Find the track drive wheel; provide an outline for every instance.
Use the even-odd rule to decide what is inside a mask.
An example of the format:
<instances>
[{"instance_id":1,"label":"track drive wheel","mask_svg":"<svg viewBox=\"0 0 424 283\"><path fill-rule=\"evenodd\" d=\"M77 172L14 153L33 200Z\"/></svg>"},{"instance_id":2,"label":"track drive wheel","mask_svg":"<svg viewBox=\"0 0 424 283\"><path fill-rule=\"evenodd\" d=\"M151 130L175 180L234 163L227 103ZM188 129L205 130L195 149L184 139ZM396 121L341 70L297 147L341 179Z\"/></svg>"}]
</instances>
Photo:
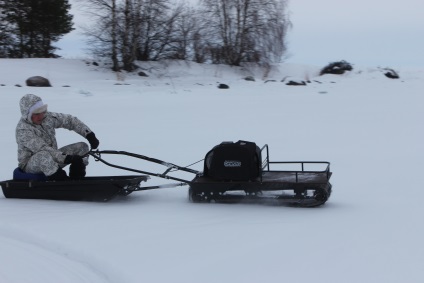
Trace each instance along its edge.
<instances>
[{"instance_id":1,"label":"track drive wheel","mask_svg":"<svg viewBox=\"0 0 424 283\"><path fill-rule=\"evenodd\" d=\"M202 197L195 192L194 191L191 187L189 187L188 194L189 201L193 203L198 203L202 202Z\"/></svg>"}]
</instances>

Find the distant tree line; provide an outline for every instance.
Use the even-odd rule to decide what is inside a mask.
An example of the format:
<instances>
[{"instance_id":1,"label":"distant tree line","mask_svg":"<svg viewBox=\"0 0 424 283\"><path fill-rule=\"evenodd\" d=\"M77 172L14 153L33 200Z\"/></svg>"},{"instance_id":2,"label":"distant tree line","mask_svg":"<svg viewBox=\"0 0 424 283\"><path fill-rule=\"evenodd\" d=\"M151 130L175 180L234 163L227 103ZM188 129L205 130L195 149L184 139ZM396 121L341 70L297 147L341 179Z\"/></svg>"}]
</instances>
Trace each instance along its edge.
<instances>
[{"instance_id":1,"label":"distant tree line","mask_svg":"<svg viewBox=\"0 0 424 283\"><path fill-rule=\"evenodd\" d=\"M88 27L85 32L89 39L92 51L101 56L111 58L114 71L121 69L130 71L135 68L134 61L153 61L163 59L173 59L190 60L200 63L208 62L213 63L219 63L237 66L244 62L253 62L263 64L268 64L280 60L286 49L286 34L290 24L286 11L286 0L200 0L198 6L192 7L183 2L178 3L168 0L84 0L86 7L91 13L95 24Z\"/></svg>"},{"instance_id":2,"label":"distant tree line","mask_svg":"<svg viewBox=\"0 0 424 283\"><path fill-rule=\"evenodd\" d=\"M94 54L111 60L113 70L122 70L131 71L136 68L135 61L154 61L164 59L174 59L189 60L201 63L227 64L237 66L246 62L266 64L280 61L286 50L286 36L290 23L286 10L287 0L200 0L195 7L183 2L168 0L79 0L91 17L92 23L83 28L91 50ZM0 0L0 57L53 57L55 48L50 44L72 30L72 16L68 14L70 7L67 0ZM53 11L53 6L57 9L61 7L61 17L58 10L50 15L45 11ZM42 3L51 10L38 10Z\"/></svg>"},{"instance_id":3,"label":"distant tree line","mask_svg":"<svg viewBox=\"0 0 424 283\"><path fill-rule=\"evenodd\" d=\"M70 6L67 0L0 0L0 58L40 58L57 57L54 53L56 49L52 44L57 41L64 35L73 30L72 23L72 15L69 14Z\"/></svg>"}]
</instances>

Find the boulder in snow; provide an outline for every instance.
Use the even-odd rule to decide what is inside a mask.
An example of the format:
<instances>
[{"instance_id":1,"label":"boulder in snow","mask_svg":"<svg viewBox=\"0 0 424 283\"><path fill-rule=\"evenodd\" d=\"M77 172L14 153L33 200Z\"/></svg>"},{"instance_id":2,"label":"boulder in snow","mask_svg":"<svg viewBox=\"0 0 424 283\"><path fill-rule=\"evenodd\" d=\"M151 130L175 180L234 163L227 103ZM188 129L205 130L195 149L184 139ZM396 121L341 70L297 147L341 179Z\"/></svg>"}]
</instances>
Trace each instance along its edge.
<instances>
[{"instance_id":1,"label":"boulder in snow","mask_svg":"<svg viewBox=\"0 0 424 283\"><path fill-rule=\"evenodd\" d=\"M342 61L330 63L320 71L320 75L329 74L338 74L336 75L344 74L345 71L351 71L353 68L351 64L343 60Z\"/></svg>"},{"instance_id":2,"label":"boulder in snow","mask_svg":"<svg viewBox=\"0 0 424 283\"><path fill-rule=\"evenodd\" d=\"M286 85L293 86L305 86L307 85L305 81L301 80L289 80L286 84Z\"/></svg>"},{"instance_id":3,"label":"boulder in snow","mask_svg":"<svg viewBox=\"0 0 424 283\"><path fill-rule=\"evenodd\" d=\"M394 79L398 79L400 78L397 72L392 69L387 68L383 70L385 71L384 75L389 78Z\"/></svg>"},{"instance_id":4,"label":"boulder in snow","mask_svg":"<svg viewBox=\"0 0 424 283\"><path fill-rule=\"evenodd\" d=\"M26 80L26 84L27 86L36 87L51 87L49 80L41 76L34 76L32 77L31 77Z\"/></svg>"},{"instance_id":5,"label":"boulder in snow","mask_svg":"<svg viewBox=\"0 0 424 283\"><path fill-rule=\"evenodd\" d=\"M218 85L218 88L221 89L229 89L229 86L225 84L222 84L222 83Z\"/></svg>"}]
</instances>

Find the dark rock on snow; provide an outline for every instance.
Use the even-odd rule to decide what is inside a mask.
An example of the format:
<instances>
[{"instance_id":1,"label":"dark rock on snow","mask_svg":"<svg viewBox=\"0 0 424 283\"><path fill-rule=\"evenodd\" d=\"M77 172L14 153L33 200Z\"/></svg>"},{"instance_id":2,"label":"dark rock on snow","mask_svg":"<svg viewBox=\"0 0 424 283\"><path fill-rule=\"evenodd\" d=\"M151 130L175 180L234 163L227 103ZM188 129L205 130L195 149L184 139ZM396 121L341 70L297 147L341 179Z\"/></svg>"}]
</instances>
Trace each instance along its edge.
<instances>
[{"instance_id":1,"label":"dark rock on snow","mask_svg":"<svg viewBox=\"0 0 424 283\"><path fill-rule=\"evenodd\" d=\"M218 87L220 89L229 89L229 86L225 84L219 84Z\"/></svg>"},{"instance_id":2,"label":"dark rock on snow","mask_svg":"<svg viewBox=\"0 0 424 283\"><path fill-rule=\"evenodd\" d=\"M295 81L291 80L287 82L286 85L293 86L305 86L307 85L305 81Z\"/></svg>"},{"instance_id":3,"label":"dark rock on snow","mask_svg":"<svg viewBox=\"0 0 424 283\"><path fill-rule=\"evenodd\" d=\"M336 75L344 74L345 71L351 71L353 68L351 64L343 60L342 61L330 63L320 71L320 75L329 74L338 74Z\"/></svg>"},{"instance_id":4,"label":"dark rock on snow","mask_svg":"<svg viewBox=\"0 0 424 283\"><path fill-rule=\"evenodd\" d=\"M385 69L386 72L383 74L387 77L393 79L399 79L399 75L392 69Z\"/></svg>"},{"instance_id":5,"label":"dark rock on snow","mask_svg":"<svg viewBox=\"0 0 424 283\"><path fill-rule=\"evenodd\" d=\"M49 80L41 76L34 76L32 77L31 77L26 80L26 84L27 86L36 87L51 87Z\"/></svg>"}]
</instances>

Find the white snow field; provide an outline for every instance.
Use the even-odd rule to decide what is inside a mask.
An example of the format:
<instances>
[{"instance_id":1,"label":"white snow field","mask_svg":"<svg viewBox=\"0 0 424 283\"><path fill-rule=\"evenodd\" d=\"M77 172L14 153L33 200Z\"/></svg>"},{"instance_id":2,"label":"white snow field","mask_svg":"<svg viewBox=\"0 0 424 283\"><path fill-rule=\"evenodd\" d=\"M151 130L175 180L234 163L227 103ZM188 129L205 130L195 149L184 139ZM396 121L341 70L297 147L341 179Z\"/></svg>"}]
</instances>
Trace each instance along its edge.
<instances>
[{"instance_id":1,"label":"white snow field","mask_svg":"<svg viewBox=\"0 0 424 283\"><path fill-rule=\"evenodd\" d=\"M0 180L9 180L17 163L15 127L20 117L19 99L28 92L40 95L51 111L73 114L91 127L100 141L100 149L129 151L184 166L200 160L214 146L223 141L247 140L269 145L271 161L331 161L333 193L327 204L317 208L302 208L253 204L194 204L187 200L187 186L134 193L105 203L39 200L7 199L0 193L0 283L78 283L82 282L97 283L201 283L293 282L336 283L424 283L424 192L423 181L424 157L424 69L397 69L401 79L387 79L380 68L354 66L354 70L343 75L317 75L322 66L279 65L266 74L259 68L239 68L215 65L201 65L185 62L139 63L149 77L127 74L116 75L106 69L81 60L59 59L0 59L1 166ZM166 168L127 157L110 157L111 161L136 169L161 173ZM125 175L129 172L107 166L92 159L87 170L89 176ZM33 88L25 86L25 79L36 74L48 78L53 88ZM57 130L59 146L85 140L72 132ZM291 79L312 81L306 86L288 86L284 83ZM171 181L153 178L146 185L167 184ZM219 83L229 84L230 89L217 89ZM202 171L202 162L190 167ZM250 74L256 81L243 80Z\"/></svg>"}]
</instances>

